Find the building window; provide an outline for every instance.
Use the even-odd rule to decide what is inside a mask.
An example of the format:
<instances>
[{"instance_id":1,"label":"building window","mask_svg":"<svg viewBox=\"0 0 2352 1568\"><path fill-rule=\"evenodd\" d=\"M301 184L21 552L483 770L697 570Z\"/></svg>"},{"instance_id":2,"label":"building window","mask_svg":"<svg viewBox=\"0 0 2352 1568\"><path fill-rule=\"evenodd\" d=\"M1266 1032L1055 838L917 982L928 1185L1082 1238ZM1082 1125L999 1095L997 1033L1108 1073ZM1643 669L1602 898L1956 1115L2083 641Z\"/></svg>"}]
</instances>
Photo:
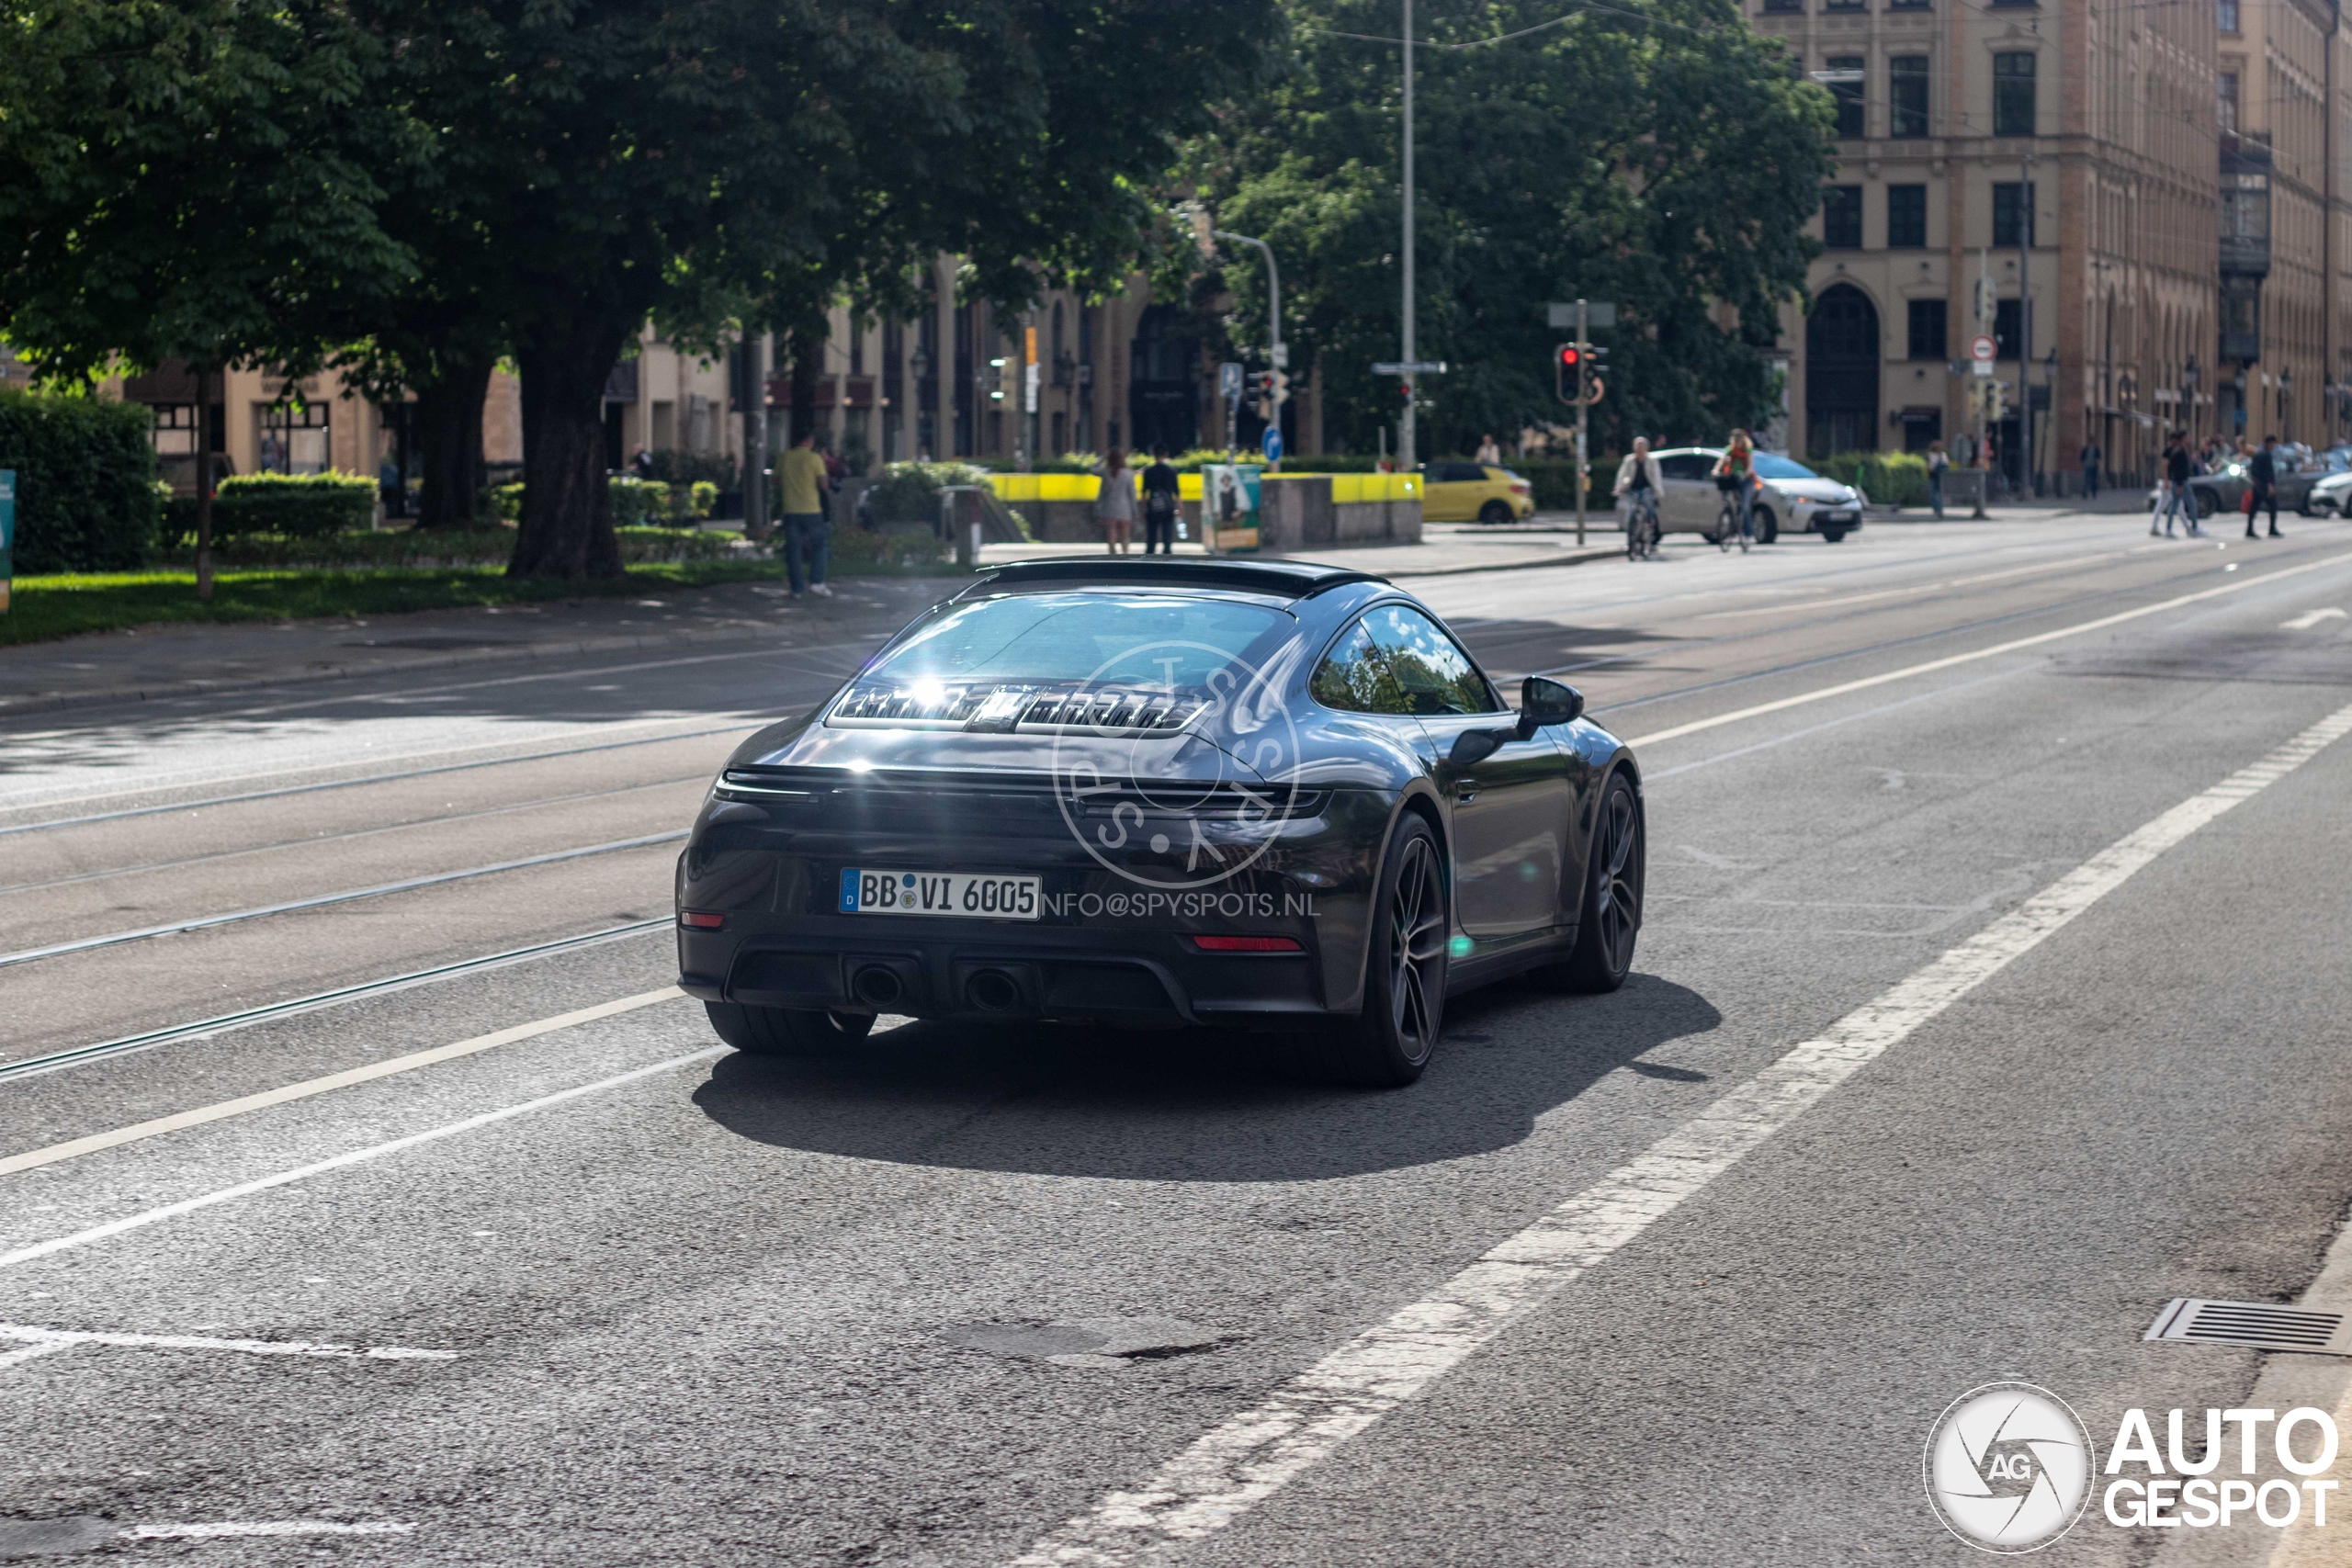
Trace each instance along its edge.
<instances>
[{"instance_id":1,"label":"building window","mask_svg":"<svg viewBox=\"0 0 2352 1568\"><path fill-rule=\"evenodd\" d=\"M2219 130L2224 133L2233 133L2239 130L2240 77L2237 72L2222 72L2217 74L2218 97L2217 115Z\"/></svg>"},{"instance_id":2,"label":"building window","mask_svg":"<svg viewBox=\"0 0 2352 1568\"><path fill-rule=\"evenodd\" d=\"M2036 134L2036 56L2030 52L2004 52L1994 55L1994 135L1998 136L2031 136Z\"/></svg>"},{"instance_id":3,"label":"building window","mask_svg":"<svg viewBox=\"0 0 2352 1568\"><path fill-rule=\"evenodd\" d=\"M1919 183L1887 186L1887 247L1892 248L1924 248L1927 244L1927 187Z\"/></svg>"},{"instance_id":4,"label":"building window","mask_svg":"<svg viewBox=\"0 0 2352 1568\"><path fill-rule=\"evenodd\" d=\"M2217 10L2219 28L2221 31L2235 34L2241 31L2239 0L2218 0Z\"/></svg>"},{"instance_id":5,"label":"building window","mask_svg":"<svg viewBox=\"0 0 2352 1568\"><path fill-rule=\"evenodd\" d=\"M1908 301L1907 356L1914 360L1941 361L1947 358L1949 344L1947 300L1937 299Z\"/></svg>"},{"instance_id":6,"label":"building window","mask_svg":"<svg viewBox=\"0 0 2352 1568\"><path fill-rule=\"evenodd\" d=\"M1996 359L2013 360L2018 357L2020 324L2020 301L2015 299L1996 301L1994 333Z\"/></svg>"},{"instance_id":7,"label":"building window","mask_svg":"<svg viewBox=\"0 0 2352 1568\"><path fill-rule=\"evenodd\" d=\"M1862 188L1860 185L1826 186L1823 197L1824 243L1827 249L1860 249L1862 244Z\"/></svg>"},{"instance_id":8,"label":"building window","mask_svg":"<svg viewBox=\"0 0 2352 1568\"><path fill-rule=\"evenodd\" d=\"M1931 134L1929 128L1929 57L1918 55L1894 56L1889 62L1889 136L1895 138L1923 138Z\"/></svg>"},{"instance_id":9,"label":"building window","mask_svg":"<svg viewBox=\"0 0 2352 1568\"><path fill-rule=\"evenodd\" d=\"M329 410L322 404L306 404L297 407L282 404L256 406L257 446L257 470L303 476L323 472L330 467Z\"/></svg>"},{"instance_id":10,"label":"building window","mask_svg":"<svg viewBox=\"0 0 2352 1568\"><path fill-rule=\"evenodd\" d=\"M1802 14L1804 8L1802 0L1763 0L1761 9L1764 14Z\"/></svg>"},{"instance_id":11,"label":"building window","mask_svg":"<svg viewBox=\"0 0 2352 1568\"><path fill-rule=\"evenodd\" d=\"M2022 244L2030 247L2034 243L2033 224L2034 188L2032 185L2013 182L1993 186L1993 245L2013 247Z\"/></svg>"},{"instance_id":12,"label":"building window","mask_svg":"<svg viewBox=\"0 0 2352 1568\"><path fill-rule=\"evenodd\" d=\"M1836 136L1844 139L1860 139L1866 136L1865 115L1865 59L1859 56L1837 56L1825 59L1825 83L1836 102L1837 115Z\"/></svg>"}]
</instances>

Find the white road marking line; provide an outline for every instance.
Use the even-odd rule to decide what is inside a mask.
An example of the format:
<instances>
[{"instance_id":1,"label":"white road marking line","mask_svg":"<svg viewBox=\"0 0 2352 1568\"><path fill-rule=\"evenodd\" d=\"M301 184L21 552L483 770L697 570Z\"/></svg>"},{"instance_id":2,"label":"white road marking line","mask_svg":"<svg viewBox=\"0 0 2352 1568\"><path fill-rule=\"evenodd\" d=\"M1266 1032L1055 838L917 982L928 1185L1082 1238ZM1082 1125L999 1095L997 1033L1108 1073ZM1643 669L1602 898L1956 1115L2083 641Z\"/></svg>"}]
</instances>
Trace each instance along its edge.
<instances>
[{"instance_id":1,"label":"white road marking line","mask_svg":"<svg viewBox=\"0 0 2352 1568\"><path fill-rule=\"evenodd\" d=\"M2352 562L2352 555L2338 555L2045 632L1736 710L1633 738L1627 744L1637 748L1801 705L2079 635L2303 573Z\"/></svg>"},{"instance_id":2,"label":"white road marking line","mask_svg":"<svg viewBox=\"0 0 2352 1568\"><path fill-rule=\"evenodd\" d=\"M1582 1274L1608 1259L1866 1066L2098 901L2170 847L2290 773L2352 729L2352 705L2345 706L2248 766L2132 831L1979 932L1784 1055L1634 1158L1498 1246L1445 1282L1281 1386L1261 1404L1213 1427L1136 1489L1114 1492L1012 1561L1012 1568L1109 1568L1158 1560L1165 1551L1223 1529L1432 1383Z\"/></svg>"},{"instance_id":3,"label":"white road marking line","mask_svg":"<svg viewBox=\"0 0 2352 1568\"><path fill-rule=\"evenodd\" d=\"M52 1329L40 1326L0 1323L0 1339L27 1342L42 1350L65 1348L85 1344L128 1348L217 1350L244 1354L288 1356L320 1359L394 1360L458 1359L458 1351L393 1347L360 1347L304 1342L218 1338L188 1336L161 1336Z\"/></svg>"},{"instance_id":4,"label":"white road marking line","mask_svg":"<svg viewBox=\"0 0 2352 1568\"><path fill-rule=\"evenodd\" d=\"M2035 573L2066 570L2085 564L2111 561L2118 555L2137 553L2136 551L2110 551L2036 563L1987 573L1827 599L1795 600L1787 603L1709 613L1692 618L1702 620L1842 606L1911 593L1923 593Z\"/></svg>"},{"instance_id":5,"label":"white road marking line","mask_svg":"<svg viewBox=\"0 0 2352 1568\"><path fill-rule=\"evenodd\" d=\"M0 1177L184 1129L197 1126L447 1061L627 1012L684 995L671 986L287 1086L0 1158Z\"/></svg>"},{"instance_id":6,"label":"white road marking line","mask_svg":"<svg viewBox=\"0 0 2352 1568\"><path fill-rule=\"evenodd\" d=\"M681 829L556 852L364 888L324 895L278 904L140 929L0 954L0 966L6 966L163 936L190 932L275 915L373 897L485 875L675 841L688 837L688 830Z\"/></svg>"},{"instance_id":7,"label":"white road marking line","mask_svg":"<svg viewBox=\"0 0 2352 1568\"><path fill-rule=\"evenodd\" d=\"M0 1253L0 1269L88 1245L169 1219L487 1126L728 1053L724 1045L704 1049L459 1121L132 1214L62 1236Z\"/></svg>"},{"instance_id":8,"label":"white road marking line","mask_svg":"<svg viewBox=\"0 0 2352 1568\"><path fill-rule=\"evenodd\" d=\"M47 1355L52 1354L74 1348L74 1342L69 1340L44 1340L13 1351L0 1353L0 1369L6 1369Z\"/></svg>"},{"instance_id":9,"label":"white road marking line","mask_svg":"<svg viewBox=\"0 0 2352 1568\"><path fill-rule=\"evenodd\" d=\"M2295 630L2310 629L2330 619L2346 617L2346 611L2338 607L2326 607L2314 610L2279 624L2281 629Z\"/></svg>"},{"instance_id":10,"label":"white road marking line","mask_svg":"<svg viewBox=\"0 0 2352 1568\"><path fill-rule=\"evenodd\" d=\"M375 1535L412 1533L417 1527L410 1523L380 1522L346 1523L320 1520L287 1520L283 1521L226 1522L147 1525L129 1527L120 1533L124 1539L143 1540L311 1535Z\"/></svg>"}]
</instances>

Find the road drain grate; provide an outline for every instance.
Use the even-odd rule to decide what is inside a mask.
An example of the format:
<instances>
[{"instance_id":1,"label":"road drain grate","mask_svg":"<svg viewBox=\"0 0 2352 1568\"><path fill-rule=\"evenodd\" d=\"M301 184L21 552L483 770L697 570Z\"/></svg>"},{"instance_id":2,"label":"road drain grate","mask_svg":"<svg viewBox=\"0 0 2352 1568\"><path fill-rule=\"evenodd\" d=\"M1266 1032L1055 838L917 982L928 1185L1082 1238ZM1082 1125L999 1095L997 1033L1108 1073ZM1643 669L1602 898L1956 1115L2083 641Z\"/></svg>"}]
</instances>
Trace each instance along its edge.
<instances>
[{"instance_id":1,"label":"road drain grate","mask_svg":"<svg viewBox=\"0 0 2352 1568\"><path fill-rule=\"evenodd\" d=\"M2352 1356L2352 1331L2344 1314L2264 1303L2180 1298L2169 1302L2143 1338L2243 1346L2278 1351Z\"/></svg>"}]
</instances>

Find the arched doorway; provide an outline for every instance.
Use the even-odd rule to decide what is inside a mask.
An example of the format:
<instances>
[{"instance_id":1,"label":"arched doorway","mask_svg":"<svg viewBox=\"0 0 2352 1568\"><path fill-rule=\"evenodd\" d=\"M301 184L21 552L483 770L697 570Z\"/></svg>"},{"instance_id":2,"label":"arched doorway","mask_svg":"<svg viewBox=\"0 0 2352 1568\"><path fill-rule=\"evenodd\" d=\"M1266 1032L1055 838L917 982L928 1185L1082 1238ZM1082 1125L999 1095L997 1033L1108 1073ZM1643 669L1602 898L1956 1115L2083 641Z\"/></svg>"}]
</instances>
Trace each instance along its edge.
<instances>
[{"instance_id":1,"label":"arched doorway","mask_svg":"<svg viewBox=\"0 0 2352 1568\"><path fill-rule=\"evenodd\" d=\"M1878 312L1867 295L1850 284L1838 284L1823 292L1807 319L1805 398L1808 456L1817 458L1843 451L1876 451L1879 446L1881 336Z\"/></svg>"},{"instance_id":2,"label":"arched doorway","mask_svg":"<svg viewBox=\"0 0 2352 1568\"><path fill-rule=\"evenodd\" d=\"M1200 390L1196 370L1200 344L1189 333L1190 319L1173 307L1156 303L1144 310L1130 346L1130 448L1140 453L1163 446L1173 455L1197 445ZM1119 444L1115 431L1106 444Z\"/></svg>"}]
</instances>

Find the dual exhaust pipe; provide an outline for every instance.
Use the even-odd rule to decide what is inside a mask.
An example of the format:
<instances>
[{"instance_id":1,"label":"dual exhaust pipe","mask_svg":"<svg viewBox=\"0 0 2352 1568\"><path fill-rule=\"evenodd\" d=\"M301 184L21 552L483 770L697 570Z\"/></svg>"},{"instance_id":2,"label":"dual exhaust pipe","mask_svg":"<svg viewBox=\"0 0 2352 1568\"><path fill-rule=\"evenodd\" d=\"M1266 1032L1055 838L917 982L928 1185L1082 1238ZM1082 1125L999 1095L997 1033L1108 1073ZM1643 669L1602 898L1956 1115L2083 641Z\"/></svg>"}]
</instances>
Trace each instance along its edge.
<instances>
[{"instance_id":1,"label":"dual exhaust pipe","mask_svg":"<svg viewBox=\"0 0 2352 1568\"><path fill-rule=\"evenodd\" d=\"M1019 1008L1023 994L1019 981L1006 970L990 968L974 971L964 982L963 1000L974 1010L984 1012L1006 1012ZM881 964L868 964L858 968L852 976L850 988L857 1000L878 1010L899 1004L907 995L906 982L897 971Z\"/></svg>"}]
</instances>

